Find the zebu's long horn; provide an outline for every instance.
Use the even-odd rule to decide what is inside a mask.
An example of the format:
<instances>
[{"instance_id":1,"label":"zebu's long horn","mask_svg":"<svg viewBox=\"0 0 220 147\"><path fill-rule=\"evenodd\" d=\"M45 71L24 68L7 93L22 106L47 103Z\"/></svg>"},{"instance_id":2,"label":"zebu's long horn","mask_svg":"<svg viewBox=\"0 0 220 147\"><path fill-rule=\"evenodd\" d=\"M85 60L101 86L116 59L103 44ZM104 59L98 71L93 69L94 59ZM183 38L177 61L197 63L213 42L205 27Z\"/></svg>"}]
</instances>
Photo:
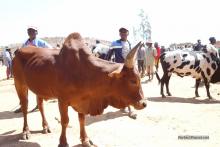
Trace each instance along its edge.
<instances>
[{"instance_id":1,"label":"zebu's long horn","mask_svg":"<svg viewBox=\"0 0 220 147\"><path fill-rule=\"evenodd\" d=\"M125 60L125 66L129 68L133 68L134 66L134 61L135 63L134 58L136 54L138 49L143 45L142 41L140 41L128 54Z\"/></svg>"}]
</instances>

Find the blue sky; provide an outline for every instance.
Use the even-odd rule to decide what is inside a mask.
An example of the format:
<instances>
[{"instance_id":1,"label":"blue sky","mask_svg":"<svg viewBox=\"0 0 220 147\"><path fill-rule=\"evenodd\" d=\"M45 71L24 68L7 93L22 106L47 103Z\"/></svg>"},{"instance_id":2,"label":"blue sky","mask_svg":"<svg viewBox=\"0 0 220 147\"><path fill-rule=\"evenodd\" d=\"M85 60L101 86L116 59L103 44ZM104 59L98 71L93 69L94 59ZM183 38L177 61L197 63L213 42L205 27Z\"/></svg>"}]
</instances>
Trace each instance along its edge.
<instances>
[{"instance_id":1,"label":"blue sky","mask_svg":"<svg viewBox=\"0 0 220 147\"><path fill-rule=\"evenodd\" d=\"M153 41L158 41L160 44L165 45L176 42L196 42L197 39L201 39L205 44L210 36L214 36L220 41L220 18L219 20L220 10L218 0L129 0L59 0L0 0L0 18L1 22L0 29L0 45L6 45L12 43L19 43L24 41L27 37L26 29L30 25L36 25L39 29L39 37L66 36L72 32L80 32L85 37L94 37L111 41L118 38L118 27L125 26L130 29L137 24L137 15L142 8L148 15L152 28L152 37ZM130 39L132 39L132 33L130 33Z\"/></svg>"}]
</instances>

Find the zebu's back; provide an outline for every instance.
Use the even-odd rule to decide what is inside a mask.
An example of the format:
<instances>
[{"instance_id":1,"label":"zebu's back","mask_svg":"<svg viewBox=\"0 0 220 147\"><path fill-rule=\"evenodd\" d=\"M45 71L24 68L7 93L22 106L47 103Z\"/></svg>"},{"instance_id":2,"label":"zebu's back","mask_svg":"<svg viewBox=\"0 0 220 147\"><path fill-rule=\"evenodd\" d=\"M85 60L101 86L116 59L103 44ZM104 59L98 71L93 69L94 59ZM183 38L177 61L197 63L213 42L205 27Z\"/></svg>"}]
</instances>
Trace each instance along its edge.
<instances>
[{"instance_id":1,"label":"zebu's back","mask_svg":"<svg viewBox=\"0 0 220 147\"><path fill-rule=\"evenodd\" d=\"M23 48L15 52L15 57L13 60L13 69L15 84L15 86L20 87L26 87L28 88L38 95L45 97L43 98L54 97L56 94L56 82L57 76L56 69L57 67L56 62L57 62L56 55L60 52L57 50L45 49L41 48L31 47L26 47L28 48ZM42 52L40 51L45 50Z\"/></svg>"},{"instance_id":2,"label":"zebu's back","mask_svg":"<svg viewBox=\"0 0 220 147\"><path fill-rule=\"evenodd\" d=\"M194 51L189 51L177 50L175 51L165 52L165 53L161 55L161 63L164 73L164 74L161 80L161 93L162 97L165 97L163 90L163 87L165 83L166 85L167 93L170 97L171 94L169 90L169 81L172 73L176 73L177 75L182 77L187 76L191 76L195 78L196 78L196 82L195 87L196 87L195 94L197 98L199 96L198 91L198 87L201 80L201 78L204 82L206 87L208 97L211 98L211 96L209 90L209 83L212 78L218 67L217 62L219 60L217 56L217 53L213 52L213 50L209 50L202 52L203 51L198 52ZM157 73L157 77L160 81L158 74Z\"/></svg>"},{"instance_id":3,"label":"zebu's back","mask_svg":"<svg viewBox=\"0 0 220 147\"><path fill-rule=\"evenodd\" d=\"M169 72L169 74L174 73L175 73L180 76L192 76L192 77L197 79L202 78L201 76L201 72L202 72L206 75L204 76L209 76L213 74L214 73L214 69L212 68L210 68L210 64L215 64L214 61L211 60L210 54L207 54L203 52L185 51L178 50L176 51L166 52L161 58L161 63L164 70L165 68L165 72Z\"/></svg>"}]
</instances>

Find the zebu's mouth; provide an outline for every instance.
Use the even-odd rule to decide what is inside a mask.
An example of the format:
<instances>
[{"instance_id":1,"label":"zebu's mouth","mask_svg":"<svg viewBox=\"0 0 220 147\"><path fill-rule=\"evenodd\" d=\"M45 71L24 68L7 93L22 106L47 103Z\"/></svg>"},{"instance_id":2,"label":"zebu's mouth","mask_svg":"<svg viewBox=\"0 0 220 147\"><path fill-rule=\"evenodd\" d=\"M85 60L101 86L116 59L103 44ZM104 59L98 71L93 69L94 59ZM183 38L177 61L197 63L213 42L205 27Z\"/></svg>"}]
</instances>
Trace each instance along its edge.
<instances>
[{"instance_id":1,"label":"zebu's mouth","mask_svg":"<svg viewBox=\"0 0 220 147\"><path fill-rule=\"evenodd\" d=\"M146 100L140 100L140 101L134 104L133 105L134 108L138 110L143 109L146 107L147 107L147 103Z\"/></svg>"}]
</instances>

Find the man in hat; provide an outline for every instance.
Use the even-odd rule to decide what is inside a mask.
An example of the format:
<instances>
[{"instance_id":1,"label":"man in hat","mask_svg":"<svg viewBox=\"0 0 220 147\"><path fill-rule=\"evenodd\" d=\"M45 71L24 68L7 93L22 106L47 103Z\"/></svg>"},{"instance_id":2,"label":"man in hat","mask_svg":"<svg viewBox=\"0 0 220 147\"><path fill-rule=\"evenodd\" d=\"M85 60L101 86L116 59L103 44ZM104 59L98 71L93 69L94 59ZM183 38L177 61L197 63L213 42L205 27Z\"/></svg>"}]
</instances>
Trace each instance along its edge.
<instances>
[{"instance_id":1,"label":"man in hat","mask_svg":"<svg viewBox=\"0 0 220 147\"><path fill-rule=\"evenodd\" d=\"M37 38L38 30L37 28L33 26L29 26L27 30L27 31L29 37L25 42L22 47L29 46L34 46L44 48L52 48L52 46L45 41L39 38Z\"/></svg>"},{"instance_id":2,"label":"man in hat","mask_svg":"<svg viewBox=\"0 0 220 147\"><path fill-rule=\"evenodd\" d=\"M128 29L124 27L122 27L119 29L119 33L120 39L113 41L107 54L105 59L108 60L112 60L113 62L120 63L124 63L126 57L130 51L131 49L131 45L129 41L128 42L128 37L129 33ZM136 119L137 116L138 115L131 111L130 105L127 112L125 108L120 110L122 111L120 112L127 113L128 113L128 116L134 119Z\"/></svg>"},{"instance_id":3,"label":"man in hat","mask_svg":"<svg viewBox=\"0 0 220 147\"><path fill-rule=\"evenodd\" d=\"M155 48L153 47L153 43L151 39L148 39L146 42L146 63L147 75L149 76L149 80L153 79L153 70L154 64L155 60L154 62L156 55L157 57L157 52Z\"/></svg>"},{"instance_id":4,"label":"man in hat","mask_svg":"<svg viewBox=\"0 0 220 147\"><path fill-rule=\"evenodd\" d=\"M22 46L23 47L29 46L33 46L43 48L48 48L52 49L52 46L50 44L43 40L39 38L37 38L38 31L37 27L33 26L29 26L27 29L27 33L29 37ZM21 112L21 107L17 109L13 112L17 113ZM35 111L38 110L38 105L36 105L36 107L32 110L30 111L33 112Z\"/></svg>"},{"instance_id":5,"label":"man in hat","mask_svg":"<svg viewBox=\"0 0 220 147\"><path fill-rule=\"evenodd\" d=\"M106 57L107 60L113 60L115 62L120 63L124 63L124 59L125 60L127 55L131 49L131 45L129 41L128 40L129 31L125 27L121 27L119 30L120 39L112 42L110 49ZM112 58L114 54L114 59L112 59Z\"/></svg>"}]
</instances>

